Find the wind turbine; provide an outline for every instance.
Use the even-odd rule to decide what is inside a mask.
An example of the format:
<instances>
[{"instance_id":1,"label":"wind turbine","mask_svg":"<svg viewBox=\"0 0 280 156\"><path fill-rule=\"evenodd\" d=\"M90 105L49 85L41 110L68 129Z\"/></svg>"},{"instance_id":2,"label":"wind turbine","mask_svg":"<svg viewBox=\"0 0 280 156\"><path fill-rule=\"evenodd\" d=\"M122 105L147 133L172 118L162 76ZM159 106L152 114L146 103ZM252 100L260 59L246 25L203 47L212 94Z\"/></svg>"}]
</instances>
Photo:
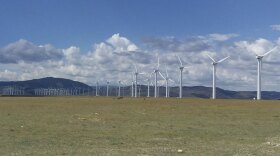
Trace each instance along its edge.
<instances>
[{"instance_id":1,"label":"wind turbine","mask_svg":"<svg viewBox=\"0 0 280 156\"><path fill-rule=\"evenodd\" d=\"M134 72L135 76L135 97L137 97L137 88L138 76L139 72L138 74L138 70L135 64L133 64L135 69L135 74Z\"/></svg>"},{"instance_id":2,"label":"wind turbine","mask_svg":"<svg viewBox=\"0 0 280 156\"><path fill-rule=\"evenodd\" d=\"M179 98L182 98L182 85L183 81L182 83L182 77L183 69L187 67L183 66L182 62L179 56L177 56L178 59L180 64L179 68L180 72L180 82L179 80L180 84L180 85L179 89L180 87L179 91Z\"/></svg>"},{"instance_id":3,"label":"wind turbine","mask_svg":"<svg viewBox=\"0 0 280 156\"><path fill-rule=\"evenodd\" d=\"M207 54L207 55L213 62L212 61L213 69L213 79L212 94L212 99L216 99L216 68L217 64L218 64L224 61L230 57L228 56L218 61L215 61L212 57Z\"/></svg>"},{"instance_id":4,"label":"wind turbine","mask_svg":"<svg viewBox=\"0 0 280 156\"><path fill-rule=\"evenodd\" d=\"M256 58L258 62L258 70L257 85L257 100L261 100L261 75L262 61L263 57L267 55L273 51L277 48L277 46L275 47L269 51L265 53L262 55L260 55L256 54Z\"/></svg>"},{"instance_id":5,"label":"wind turbine","mask_svg":"<svg viewBox=\"0 0 280 156\"><path fill-rule=\"evenodd\" d=\"M119 79L118 84L118 97L120 97L121 84L121 81Z\"/></svg>"},{"instance_id":6,"label":"wind turbine","mask_svg":"<svg viewBox=\"0 0 280 156\"><path fill-rule=\"evenodd\" d=\"M109 81L107 81L107 87L106 96L109 96Z\"/></svg>"},{"instance_id":7,"label":"wind turbine","mask_svg":"<svg viewBox=\"0 0 280 156\"><path fill-rule=\"evenodd\" d=\"M137 91L138 79L138 75L143 74L145 73L139 73L137 68L135 64L133 64L135 69L135 73L134 71L135 77L135 97L137 97ZM141 86L140 85L140 87L141 87ZM140 96L140 95L139 94L139 96Z\"/></svg>"},{"instance_id":8,"label":"wind turbine","mask_svg":"<svg viewBox=\"0 0 280 156\"><path fill-rule=\"evenodd\" d=\"M99 84L97 80L96 85L96 96L98 96L98 89L99 91L98 87L99 89Z\"/></svg>"},{"instance_id":9,"label":"wind turbine","mask_svg":"<svg viewBox=\"0 0 280 156\"><path fill-rule=\"evenodd\" d=\"M153 73L150 73L149 77L148 78L147 80L146 78L147 84L147 97L150 97L150 86L151 82L150 84L151 77Z\"/></svg>"},{"instance_id":10,"label":"wind turbine","mask_svg":"<svg viewBox=\"0 0 280 156\"><path fill-rule=\"evenodd\" d=\"M166 86L166 98L169 97L169 80L173 82L176 82L169 78L169 77L166 66L165 67L166 71L166 75L165 78L161 72L159 72L159 73L161 77L165 80Z\"/></svg>"},{"instance_id":11,"label":"wind turbine","mask_svg":"<svg viewBox=\"0 0 280 156\"><path fill-rule=\"evenodd\" d=\"M155 87L154 94L155 92L154 97L157 98L158 96L158 88L157 83L159 68L159 58L157 55L157 66L154 70L155 76L155 80L154 87Z\"/></svg>"},{"instance_id":12,"label":"wind turbine","mask_svg":"<svg viewBox=\"0 0 280 156\"><path fill-rule=\"evenodd\" d=\"M134 82L132 78L131 91L131 97L134 97Z\"/></svg>"}]
</instances>

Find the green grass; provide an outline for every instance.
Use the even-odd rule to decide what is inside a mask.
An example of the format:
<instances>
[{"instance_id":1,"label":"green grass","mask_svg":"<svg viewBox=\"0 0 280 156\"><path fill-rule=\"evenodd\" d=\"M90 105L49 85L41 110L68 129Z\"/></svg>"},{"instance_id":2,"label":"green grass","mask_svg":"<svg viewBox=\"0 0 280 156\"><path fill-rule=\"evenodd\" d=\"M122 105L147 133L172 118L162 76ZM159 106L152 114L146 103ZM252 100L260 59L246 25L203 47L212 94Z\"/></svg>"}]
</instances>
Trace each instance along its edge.
<instances>
[{"instance_id":1,"label":"green grass","mask_svg":"<svg viewBox=\"0 0 280 156\"><path fill-rule=\"evenodd\" d=\"M128 98L119 99L111 97L107 98L97 97L18 97L14 98L8 97L0 97L0 156L35 155L35 156L44 155L97 155L138 156L151 155L155 156L170 155L205 155L209 156L228 155L236 156L243 155L257 155L261 156L266 155L279 155L280 151L280 101L219 100L187 99L166 99L140 98L136 99ZM177 153L178 149L182 149L184 153Z\"/></svg>"}]
</instances>

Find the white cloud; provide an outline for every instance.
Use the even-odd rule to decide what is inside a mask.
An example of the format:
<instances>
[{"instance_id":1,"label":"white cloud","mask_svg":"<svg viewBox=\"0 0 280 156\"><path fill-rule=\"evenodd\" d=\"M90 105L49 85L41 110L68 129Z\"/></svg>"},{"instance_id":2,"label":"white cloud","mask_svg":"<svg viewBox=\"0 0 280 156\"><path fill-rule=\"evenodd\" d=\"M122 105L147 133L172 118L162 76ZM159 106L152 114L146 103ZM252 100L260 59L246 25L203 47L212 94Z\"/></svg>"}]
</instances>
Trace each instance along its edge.
<instances>
[{"instance_id":1,"label":"white cloud","mask_svg":"<svg viewBox=\"0 0 280 156\"><path fill-rule=\"evenodd\" d=\"M270 27L274 30L280 31L280 25L271 25Z\"/></svg>"},{"instance_id":2,"label":"white cloud","mask_svg":"<svg viewBox=\"0 0 280 156\"><path fill-rule=\"evenodd\" d=\"M107 41L106 42L111 45L112 45L113 49L114 47L115 52L119 53L122 52L137 51L138 49L138 47L126 38L124 37L122 37L118 34L114 34L111 38L107 39Z\"/></svg>"},{"instance_id":3,"label":"white cloud","mask_svg":"<svg viewBox=\"0 0 280 156\"><path fill-rule=\"evenodd\" d=\"M8 80L15 79L13 80L18 79L17 74L18 73L10 71L6 69L4 71L0 71L0 79L6 81L10 81Z\"/></svg>"},{"instance_id":4,"label":"white cloud","mask_svg":"<svg viewBox=\"0 0 280 156\"><path fill-rule=\"evenodd\" d=\"M181 40L174 37L150 38L144 40L145 45L149 48L141 48L128 39L118 34L114 34L103 42L93 44L92 50L87 53L80 51L79 47L72 46L64 49L58 49L50 45L38 46L26 40L21 40L1 48L1 55L8 60L0 60L0 80L24 80L49 76L68 78L94 85L97 79L104 83L108 80L115 84L119 80L124 80L129 84L131 81L134 62L141 72L151 73L156 65L156 53L159 53L161 68L163 72L166 64L170 77L177 82L179 71L178 67L179 63L175 56L178 55L182 58L183 63L190 67L184 71L184 84L189 86L198 85L211 86L212 82L212 72L211 61L205 54L209 54L217 60L229 55L232 56L228 60L218 65L217 72L217 86L227 89L238 90L255 90L256 86L256 75L257 63L254 53L262 54L276 45L280 45L280 39L273 41L261 38L251 41L238 41L225 44L222 41L230 38L228 34L211 35L206 35L209 39L212 35L211 41L200 37L192 37L187 39ZM276 90L280 91L278 82L280 80L278 72L280 72L278 67L280 60L279 54L277 50L263 59L263 86L264 90ZM141 74L140 82L144 83L147 77ZM219 44L213 44L213 42L219 42Z\"/></svg>"},{"instance_id":5,"label":"white cloud","mask_svg":"<svg viewBox=\"0 0 280 156\"><path fill-rule=\"evenodd\" d=\"M273 43L270 41L266 39L260 38L255 41L251 42L246 41L242 41L236 42L236 44L238 47L243 49L249 52L253 52L252 53L260 55L263 54L273 48L274 43Z\"/></svg>"},{"instance_id":6,"label":"white cloud","mask_svg":"<svg viewBox=\"0 0 280 156\"><path fill-rule=\"evenodd\" d=\"M33 43L26 40L21 39L18 41L10 44L0 49L0 62L3 63L15 63L20 61L31 62L38 62L53 59L61 59L63 55L61 50L57 49L50 45L49 44L37 46L33 44Z\"/></svg>"},{"instance_id":7,"label":"white cloud","mask_svg":"<svg viewBox=\"0 0 280 156\"><path fill-rule=\"evenodd\" d=\"M236 34L226 34L212 33L214 34L210 34L207 36L209 40L218 41L225 41L235 37L236 37L240 36Z\"/></svg>"}]
</instances>

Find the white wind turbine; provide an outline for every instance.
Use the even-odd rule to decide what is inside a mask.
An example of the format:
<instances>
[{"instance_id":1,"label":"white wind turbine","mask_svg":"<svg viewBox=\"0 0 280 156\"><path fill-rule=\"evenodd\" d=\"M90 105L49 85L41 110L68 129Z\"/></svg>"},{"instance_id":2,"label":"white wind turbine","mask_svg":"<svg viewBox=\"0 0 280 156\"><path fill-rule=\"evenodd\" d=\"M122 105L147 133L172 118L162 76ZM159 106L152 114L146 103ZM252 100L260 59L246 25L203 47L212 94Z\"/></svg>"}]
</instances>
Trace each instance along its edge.
<instances>
[{"instance_id":1,"label":"white wind turbine","mask_svg":"<svg viewBox=\"0 0 280 156\"><path fill-rule=\"evenodd\" d=\"M182 83L182 77L183 69L187 67L183 66L182 62L179 56L177 56L178 59L180 64L179 68L180 72L180 81L179 94L179 98L182 98L182 85L183 81Z\"/></svg>"},{"instance_id":2,"label":"white wind turbine","mask_svg":"<svg viewBox=\"0 0 280 156\"><path fill-rule=\"evenodd\" d=\"M100 95L98 93L99 88L99 84L97 80L96 85L96 96Z\"/></svg>"},{"instance_id":3,"label":"white wind turbine","mask_svg":"<svg viewBox=\"0 0 280 156\"><path fill-rule=\"evenodd\" d=\"M207 55L213 62L212 61L213 69L213 79L212 94L212 99L216 99L216 68L217 64L218 64L224 61L230 57L228 56L218 61L215 61L212 57L207 54Z\"/></svg>"},{"instance_id":4,"label":"white wind turbine","mask_svg":"<svg viewBox=\"0 0 280 156\"><path fill-rule=\"evenodd\" d=\"M158 96L158 88L157 83L159 68L159 58L157 55L157 60L158 58L157 62L157 66L154 70L155 75L155 79L154 88L155 86L154 93L155 93L154 96L156 99Z\"/></svg>"},{"instance_id":5,"label":"white wind turbine","mask_svg":"<svg viewBox=\"0 0 280 156\"><path fill-rule=\"evenodd\" d=\"M138 79L138 75L141 74L145 74L143 73L139 73L137 68L135 64L133 64L135 69L135 73L134 71L135 77L135 97L137 97L137 91Z\"/></svg>"},{"instance_id":6,"label":"white wind turbine","mask_svg":"<svg viewBox=\"0 0 280 156\"><path fill-rule=\"evenodd\" d=\"M139 72L138 74L138 70L136 66L137 65L134 65L135 71L134 75L135 73L135 97L137 97L137 88L138 76Z\"/></svg>"},{"instance_id":7,"label":"white wind turbine","mask_svg":"<svg viewBox=\"0 0 280 156\"><path fill-rule=\"evenodd\" d=\"M273 51L277 48L277 46L275 47L269 51L265 53L262 55L260 55L256 54L256 58L258 61L258 70L257 85L257 100L261 100L261 74L262 62L262 58L267 55Z\"/></svg>"},{"instance_id":8,"label":"white wind turbine","mask_svg":"<svg viewBox=\"0 0 280 156\"><path fill-rule=\"evenodd\" d=\"M106 96L109 96L109 81L107 81L107 87Z\"/></svg>"},{"instance_id":9,"label":"white wind turbine","mask_svg":"<svg viewBox=\"0 0 280 156\"><path fill-rule=\"evenodd\" d=\"M166 86L166 98L170 97L169 96L169 80L173 82L176 82L169 78L169 77L166 66L165 67L166 71L166 75L165 78L161 72L159 72L159 73L161 77L165 80Z\"/></svg>"},{"instance_id":10,"label":"white wind turbine","mask_svg":"<svg viewBox=\"0 0 280 156\"><path fill-rule=\"evenodd\" d=\"M132 75L131 79L132 77L131 82L131 97L134 97L134 74L133 71L131 77Z\"/></svg>"},{"instance_id":11,"label":"white wind turbine","mask_svg":"<svg viewBox=\"0 0 280 156\"><path fill-rule=\"evenodd\" d=\"M131 97L134 97L134 80L132 78L131 87Z\"/></svg>"},{"instance_id":12,"label":"white wind turbine","mask_svg":"<svg viewBox=\"0 0 280 156\"><path fill-rule=\"evenodd\" d=\"M146 79L147 83L147 97L150 97L150 89L151 81L150 83L151 77L153 73L149 73L151 74L148 76L148 79Z\"/></svg>"},{"instance_id":13,"label":"white wind turbine","mask_svg":"<svg viewBox=\"0 0 280 156\"><path fill-rule=\"evenodd\" d=\"M121 95L121 81L119 79L118 84L118 97L122 96Z\"/></svg>"}]
</instances>

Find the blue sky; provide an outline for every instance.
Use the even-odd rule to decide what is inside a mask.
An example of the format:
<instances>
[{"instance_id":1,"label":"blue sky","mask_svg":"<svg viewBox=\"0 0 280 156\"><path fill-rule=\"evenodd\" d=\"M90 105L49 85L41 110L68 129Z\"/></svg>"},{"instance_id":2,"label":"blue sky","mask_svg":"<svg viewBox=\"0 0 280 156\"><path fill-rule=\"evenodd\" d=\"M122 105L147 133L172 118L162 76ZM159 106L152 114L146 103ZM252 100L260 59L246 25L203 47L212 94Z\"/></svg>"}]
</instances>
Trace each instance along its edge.
<instances>
[{"instance_id":1,"label":"blue sky","mask_svg":"<svg viewBox=\"0 0 280 156\"><path fill-rule=\"evenodd\" d=\"M0 0L0 81L25 80L50 76L73 79L93 85L97 81L117 83L118 79L130 84L132 77L131 73L134 69L132 64L136 64L142 72L151 73L155 65L155 59L158 54L162 63L161 70L166 66L170 76L176 83L171 85L178 85L178 61L175 55L180 56L184 63L191 67L184 72L184 85L191 86L197 85L212 86L211 60L207 57L207 53L217 60L227 56L232 56L217 68L217 86L225 89L236 90L256 90L256 76L257 62L255 58L255 53L262 54L276 46L280 47L280 1L276 0L144 0ZM280 71L280 48L263 59L263 89L280 91L280 79L279 75ZM147 77L142 77L139 82L144 84ZM164 85L163 80L159 82Z\"/></svg>"},{"instance_id":2,"label":"blue sky","mask_svg":"<svg viewBox=\"0 0 280 156\"><path fill-rule=\"evenodd\" d=\"M49 43L60 48L75 45L86 51L90 49L93 43L100 42L115 33L119 33L127 37L137 43L141 43L141 39L150 36L174 36L178 38L216 33L235 33L240 35L239 37L246 39L254 39L260 37L270 38L272 39L277 37L280 33L270 29L270 25L280 23L279 18L280 12L279 8L280 4L279 0L272 0L268 1L262 0L183 0L88 0L29 0L25 1L19 0L0 0L0 17L1 21L0 28L0 45L4 45L22 38L26 39L38 44L42 44Z\"/></svg>"}]
</instances>

